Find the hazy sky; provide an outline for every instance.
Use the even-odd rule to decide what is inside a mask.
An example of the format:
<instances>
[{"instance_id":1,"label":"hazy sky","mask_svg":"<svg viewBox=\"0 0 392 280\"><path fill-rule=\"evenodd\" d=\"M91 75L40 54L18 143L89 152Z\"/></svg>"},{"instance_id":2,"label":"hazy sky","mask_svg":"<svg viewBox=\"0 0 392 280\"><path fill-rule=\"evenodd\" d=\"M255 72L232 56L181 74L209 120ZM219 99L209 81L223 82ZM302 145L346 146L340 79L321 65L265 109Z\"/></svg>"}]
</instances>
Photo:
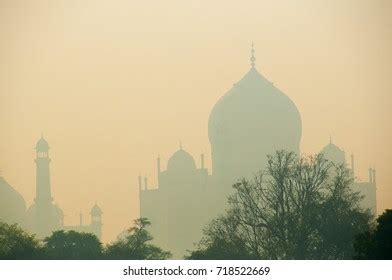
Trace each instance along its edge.
<instances>
[{"instance_id":1,"label":"hazy sky","mask_svg":"<svg viewBox=\"0 0 392 280\"><path fill-rule=\"evenodd\" d=\"M249 70L250 43L255 42L257 69L295 102L302 117L302 132L301 151L306 154L319 152L332 136L333 142L345 150L347 159L354 152L357 177L367 181L367 169L371 166L377 169L378 197L378 211L392 207L392 124L392 1L385 0L285 1L186 1L182 0L162 1L98 0L30 1L0 0L0 168L7 181L24 196L28 207L32 203L35 193L34 147L42 132L50 144L52 191L55 200L64 211L66 224L78 224L80 212L86 216L96 200L103 210L104 242L114 238L139 215L137 175L148 175L149 185L156 186L156 157L160 153L164 170L168 159L178 148L180 139L185 149L193 154L199 167L201 151L205 153L206 163L210 169L210 146L207 133L207 123L210 111L217 100Z\"/></svg>"}]
</instances>

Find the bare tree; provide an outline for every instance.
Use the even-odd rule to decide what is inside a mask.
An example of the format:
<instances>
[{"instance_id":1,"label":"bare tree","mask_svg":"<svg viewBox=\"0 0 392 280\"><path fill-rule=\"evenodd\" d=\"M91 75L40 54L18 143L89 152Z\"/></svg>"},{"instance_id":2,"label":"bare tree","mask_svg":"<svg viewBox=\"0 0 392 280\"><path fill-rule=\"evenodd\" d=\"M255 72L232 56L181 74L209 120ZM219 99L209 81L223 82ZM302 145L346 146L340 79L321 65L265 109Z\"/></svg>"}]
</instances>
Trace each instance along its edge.
<instances>
[{"instance_id":1,"label":"bare tree","mask_svg":"<svg viewBox=\"0 0 392 280\"><path fill-rule=\"evenodd\" d=\"M205 249L218 239L229 241L229 244L240 244L246 249L249 258L292 259L309 259L352 258L352 237L367 226L370 218L368 212L361 210L358 205L361 197L351 190L352 176L349 170L343 165L335 165L319 155L307 157L298 157L292 152L278 151L274 156L269 156L266 170L255 175L254 179L250 181L243 179L234 185L235 192L229 199L230 209L225 216L219 218L209 225L205 231L205 236L200 245L200 250Z\"/></svg>"}]
</instances>

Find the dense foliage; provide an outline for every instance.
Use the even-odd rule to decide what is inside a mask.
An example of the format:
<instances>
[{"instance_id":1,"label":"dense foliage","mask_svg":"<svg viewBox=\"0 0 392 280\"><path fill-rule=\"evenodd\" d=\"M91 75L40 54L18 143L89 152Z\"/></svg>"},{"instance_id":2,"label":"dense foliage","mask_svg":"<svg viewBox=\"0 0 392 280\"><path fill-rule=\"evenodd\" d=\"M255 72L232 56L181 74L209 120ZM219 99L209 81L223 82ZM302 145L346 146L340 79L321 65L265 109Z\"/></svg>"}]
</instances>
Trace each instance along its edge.
<instances>
[{"instance_id":1,"label":"dense foliage","mask_svg":"<svg viewBox=\"0 0 392 280\"><path fill-rule=\"evenodd\" d=\"M21 229L21 228L16 225L9 225L0 221L0 259L35 259L40 258L42 253L42 249L38 241L33 234L32 236Z\"/></svg>"},{"instance_id":2,"label":"dense foliage","mask_svg":"<svg viewBox=\"0 0 392 280\"><path fill-rule=\"evenodd\" d=\"M55 231L51 236L44 239L44 253L45 258L50 259L59 259L63 260L68 259L98 259L102 258L103 248L101 243L97 237L93 234L89 233L81 233L73 231Z\"/></svg>"},{"instance_id":3,"label":"dense foliage","mask_svg":"<svg viewBox=\"0 0 392 280\"><path fill-rule=\"evenodd\" d=\"M0 259L52 259L63 260L74 259L78 260L85 259L163 259L170 257L170 253L150 244L152 237L146 228L150 225L149 221L144 218L134 220L135 224L134 227L130 228L124 236L116 241L104 247L97 237L90 233L70 231L54 231L51 236L39 241L35 236L27 233L16 225L10 225L0 222Z\"/></svg>"},{"instance_id":4,"label":"dense foliage","mask_svg":"<svg viewBox=\"0 0 392 280\"><path fill-rule=\"evenodd\" d=\"M387 209L384 213L377 218L377 223L376 227L370 230L360 234L356 238L354 244L355 249L356 253L355 258L360 259L385 259L392 260L392 209Z\"/></svg>"}]
</instances>

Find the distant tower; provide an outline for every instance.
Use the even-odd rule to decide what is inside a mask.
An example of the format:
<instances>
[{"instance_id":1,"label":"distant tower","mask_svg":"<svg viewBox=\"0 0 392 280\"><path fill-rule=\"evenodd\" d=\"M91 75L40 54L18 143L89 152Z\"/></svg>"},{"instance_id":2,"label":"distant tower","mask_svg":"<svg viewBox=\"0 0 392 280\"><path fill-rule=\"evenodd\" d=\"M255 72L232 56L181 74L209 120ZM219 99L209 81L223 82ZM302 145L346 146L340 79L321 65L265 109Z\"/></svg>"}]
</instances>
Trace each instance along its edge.
<instances>
[{"instance_id":1,"label":"distant tower","mask_svg":"<svg viewBox=\"0 0 392 280\"><path fill-rule=\"evenodd\" d=\"M47 141L41 136L35 147L36 153L35 161L36 165L36 191L33 226L34 230L38 235L40 237L48 236L54 230L58 229L60 225L60 221L58 220L57 209L53 204L53 199L51 193L50 173L49 166L51 160L49 157L49 146Z\"/></svg>"},{"instance_id":2,"label":"distant tower","mask_svg":"<svg viewBox=\"0 0 392 280\"><path fill-rule=\"evenodd\" d=\"M92 231L96 234L99 239L103 238L102 237L102 215L103 213L100 207L96 204L92 207L90 214L91 214L91 227Z\"/></svg>"},{"instance_id":3,"label":"distant tower","mask_svg":"<svg viewBox=\"0 0 392 280\"><path fill-rule=\"evenodd\" d=\"M35 161L36 165L36 203L41 203L52 202L51 190L50 177L49 165L51 161L49 157L49 146L47 141L41 136L40 140L36 143L36 157Z\"/></svg>"}]
</instances>

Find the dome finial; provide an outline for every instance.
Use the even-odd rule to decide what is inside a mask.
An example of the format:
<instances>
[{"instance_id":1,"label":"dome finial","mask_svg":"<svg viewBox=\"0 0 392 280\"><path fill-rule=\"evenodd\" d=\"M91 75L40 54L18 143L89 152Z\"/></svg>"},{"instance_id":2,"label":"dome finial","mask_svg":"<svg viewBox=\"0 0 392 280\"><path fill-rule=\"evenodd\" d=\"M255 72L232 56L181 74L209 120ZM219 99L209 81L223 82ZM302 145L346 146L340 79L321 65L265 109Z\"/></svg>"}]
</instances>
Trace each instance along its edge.
<instances>
[{"instance_id":1,"label":"dome finial","mask_svg":"<svg viewBox=\"0 0 392 280\"><path fill-rule=\"evenodd\" d=\"M180 150L184 149L183 148L182 141L180 139Z\"/></svg>"},{"instance_id":2,"label":"dome finial","mask_svg":"<svg viewBox=\"0 0 392 280\"><path fill-rule=\"evenodd\" d=\"M252 41L251 48L251 57L250 59L251 63L251 67L254 68L255 68L255 61L256 59L254 53L255 55L254 44Z\"/></svg>"},{"instance_id":3,"label":"dome finial","mask_svg":"<svg viewBox=\"0 0 392 280\"><path fill-rule=\"evenodd\" d=\"M332 136L330 134L330 144L332 144Z\"/></svg>"}]
</instances>

